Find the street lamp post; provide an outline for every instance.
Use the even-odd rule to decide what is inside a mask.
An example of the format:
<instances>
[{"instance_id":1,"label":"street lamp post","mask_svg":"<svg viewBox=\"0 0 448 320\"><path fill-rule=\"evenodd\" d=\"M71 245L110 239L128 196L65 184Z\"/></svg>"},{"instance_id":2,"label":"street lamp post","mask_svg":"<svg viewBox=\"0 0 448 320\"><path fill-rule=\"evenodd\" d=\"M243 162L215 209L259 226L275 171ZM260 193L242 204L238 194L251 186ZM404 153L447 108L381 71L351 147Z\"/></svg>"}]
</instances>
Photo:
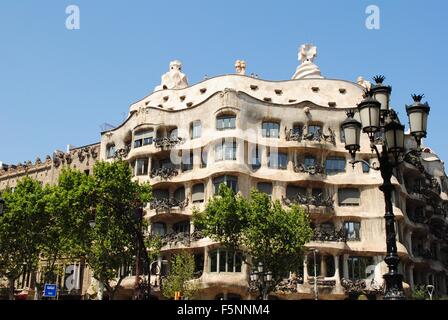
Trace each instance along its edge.
<instances>
[{"instance_id":1,"label":"street lamp post","mask_svg":"<svg viewBox=\"0 0 448 320\"><path fill-rule=\"evenodd\" d=\"M347 112L347 119L341 124L345 137L345 147L353 157L351 161L353 168L356 163L362 162L374 170L380 171L383 181L380 190L384 193L385 203L386 244L387 254L384 260L388 266L388 273L384 274L385 284L385 300L405 300L402 284L403 276L398 273L399 258L397 252L395 226L395 218L393 213L392 194L394 188L391 182L391 178L393 174L393 169L401 163L407 154L412 153L420 155L421 151L421 138L426 137L427 119L430 108L427 103L421 103L422 95L412 95L414 103L406 108L409 120L410 133L416 140L417 148L404 155L404 127L400 122L395 111L389 108L389 104L391 88L382 84L385 78L377 75L374 79L376 83L371 90L366 90L365 99L358 106L358 111L361 123L354 118L354 111ZM379 166L374 166L363 160L355 160L356 152L360 150L360 129L369 136L371 149L376 153L379 162ZM383 140L381 153L377 148L375 137L378 132L382 133Z\"/></svg>"},{"instance_id":2,"label":"street lamp post","mask_svg":"<svg viewBox=\"0 0 448 320\"><path fill-rule=\"evenodd\" d=\"M146 250L142 229L143 217L143 208L141 204L138 204L136 211L136 224L133 228L132 232L135 234L137 243L136 254L136 271L134 289L134 299L139 300L150 300L150 264L148 260L148 256ZM143 280L140 275L145 272L148 272L148 280L143 274Z\"/></svg>"},{"instance_id":3,"label":"street lamp post","mask_svg":"<svg viewBox=\"0 0 448 320\"><path fill-rule=\"evenodd\" d=\"M318 300L318 294L317 277L317 270L316 255L319 251L316 249L311 249L313 250L314 262L314 288L315 300Z\"/></svg>"},{"instance_id":4,"label":"street lamp post","mask_svg":"<svg viewBox=\"0 0 448 320\"><path fill-rule=\"evenodd\" d=\"M258 267L257 265L257 270L253 271L250 276L250 284L256 286L261 294L263 300L268 300L268 290L273 284L272 272L270 271L265 272L263 262L259 262Z\"/></svg>"}]
</instances>

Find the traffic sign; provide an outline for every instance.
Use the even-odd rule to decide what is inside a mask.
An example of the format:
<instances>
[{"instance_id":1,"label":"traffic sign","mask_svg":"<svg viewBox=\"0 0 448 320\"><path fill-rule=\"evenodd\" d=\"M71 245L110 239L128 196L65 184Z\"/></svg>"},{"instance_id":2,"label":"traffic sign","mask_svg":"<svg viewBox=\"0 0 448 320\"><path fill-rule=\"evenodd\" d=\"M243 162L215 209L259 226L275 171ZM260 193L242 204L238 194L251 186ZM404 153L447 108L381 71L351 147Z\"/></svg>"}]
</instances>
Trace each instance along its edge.
<instances>
[{"instance_id":1,"label":"traffic sign","mask_svg":"<svg viewBox=\"0 0 448 320\"><path fill-rule=\"evenodd\" d=\"M45 284L44 287L44 297L53 297L53 298L57 296L57 285L55 284Z\"/></svg>"}]
</instances>

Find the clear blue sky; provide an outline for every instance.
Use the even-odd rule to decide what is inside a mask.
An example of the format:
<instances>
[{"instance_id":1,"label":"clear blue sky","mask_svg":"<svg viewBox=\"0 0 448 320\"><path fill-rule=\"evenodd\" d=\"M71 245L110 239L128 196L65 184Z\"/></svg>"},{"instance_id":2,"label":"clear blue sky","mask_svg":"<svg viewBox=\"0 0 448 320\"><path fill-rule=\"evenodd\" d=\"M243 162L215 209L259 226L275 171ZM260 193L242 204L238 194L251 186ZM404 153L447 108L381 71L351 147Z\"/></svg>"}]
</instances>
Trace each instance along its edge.
<instances>
[{"instance_id":1,"label":"clear blue sky","mask_svg":"<svg viewBox=\"0 0 448 320\"><path fill-rule=\"evenodd\" d=\"M411 102L410 93L424 93L431 106L428 142L444 159L448 159L448 112L446 79L448 63L448 8L447 1L380 1L376 0L302 1L159 1L39 0L2 0L0 6L0 160L9 163L23 162L50 154L56 149L65 149L67 143L78 146L99 141L100 125L105 122L117 125L123 120L131 103L149 94L160 81L160 77L167 69L170 60L180 59L191 84L202 80L205 74L211 76L234 72L233 64L236 59L247 60L247 73L256 72L261 78L274 80L289 79L297 66L297 51L300 44L310 42L318 46L317 63L325 77L355 80L360 74L367 78L379 73L386 74L388 84L393 85L392 104L399 111L402 121L407 123L403 104ZM81 13L81 30L68 31L65 27L65 7L71 4L79 5ZM368 30L365 26L365 9L370 3L380 7L381 30Z\"/></svg>"}]
</instances>

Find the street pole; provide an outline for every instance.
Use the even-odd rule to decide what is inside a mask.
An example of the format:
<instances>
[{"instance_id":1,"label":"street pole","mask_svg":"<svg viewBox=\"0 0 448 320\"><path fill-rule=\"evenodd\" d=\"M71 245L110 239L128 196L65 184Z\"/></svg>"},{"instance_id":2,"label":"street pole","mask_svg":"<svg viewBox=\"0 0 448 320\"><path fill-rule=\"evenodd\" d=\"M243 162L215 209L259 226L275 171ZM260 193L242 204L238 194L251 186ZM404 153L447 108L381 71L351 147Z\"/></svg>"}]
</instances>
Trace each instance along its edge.
<instances>
[{"instance_id":1,"label":"street pole","mask_svg":"<svg viewBox=\"0 0 448 320\"><path fill-rule=\"evenodd\" d=\"M385 280L386 290L384 299L389 300L404 300L404 295L402 283L403 279L403 275L399 274L398 267L400 260L397 251L395 225L395 217L393 212L392 195L394 188L391 182L391 178L393 173L393 167L388 159L387 153L383 151L380 157L380 171L383 179L383 183L380 188L384 195L385 201L385 214L386 240L387 254L384 260L388 267L389 271L382 276Z\"/></svg>"},{"instance_id":2,"label":"street pole","mask_svg":"<svg viewBox=\"0 0 448 320\"><path fill-rule=\"evenodd\" d=\"M318 251L317 249L313 249L314 261L314 286L315 300L318 300L318 295L317 278L317 269L316 258L316 254Z\"/></svg>"}]
</instances>

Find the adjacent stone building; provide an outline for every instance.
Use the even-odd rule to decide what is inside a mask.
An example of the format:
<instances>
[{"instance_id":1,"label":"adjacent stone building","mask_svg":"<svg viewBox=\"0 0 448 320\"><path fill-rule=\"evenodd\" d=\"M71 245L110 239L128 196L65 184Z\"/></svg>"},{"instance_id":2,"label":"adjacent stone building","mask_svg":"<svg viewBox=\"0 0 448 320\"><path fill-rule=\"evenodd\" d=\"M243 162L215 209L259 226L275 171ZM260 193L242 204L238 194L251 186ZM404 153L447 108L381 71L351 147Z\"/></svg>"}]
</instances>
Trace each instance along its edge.
<instances>
[{"instance_id":1,"label":"adjacent stone building","mask_svg":"<svg viewBox=\"0 0 448 320\"><path fill-rule=\"evenodd\" d=\"M63 164L88 172L95 160L113 161L118 155L130 163L136 180L142 182L149 181L153 187L154 200L145 207L145 217L150 223L150 233L161 235L164 244L160 258L151 264L151 281L154 296L159 296L160 277L167 273L167 262L171 255L183 249L189 249L196 257L197 280L201 286L198 297L204 299L246 299L255 297L248 289L250 269L243 261L241 252L229 252L195 230L190 220L194 208L201 210L223 182L246 197L252 188L257 188L287 206L298 202L311 216L315 233L313 239L307 246L310 250L300 274L288 274L271 297L283 299L309 299L314 297L314 264L317 264L317 281L320 299L344 299L362 291L373 298L381 293L386 266L383 260L386 252L383 193L377 187L383 182L379 173L362 164L350 165L350 154L345 150L341 127L348 110L354 109L363 98L364 89L371 84L361 78L356 82L326 79L314 63L317 51L313 45L305 45L299 51L300 64L290 81L269 81L246 75L246 62L237 60L235 74L213 77L193 85L188 84L180 62L175 60L154 93L131 105L128 117L120 126L101 133L101 143L54 154L44 161L0 168L0 189L14 186L18 178L27 174L46 183L54 183ZM447 294L448 251L446 218L448 183L443 162L427 147L421 159L411 156L394 172L394 212L396 216L397 243L401 272L404 276L407 292L419 284L434 284L439 295ZM368 137L362 136L358 157L372 163L376 161ZM134 281L133 272L129 269L129 277L124 280L121 298L131 298ZM407 136L407 148L414 147L414 140ZM78 293L88 297L87 285ZM311 249L319 250L315 261Z\"/></svg>"}]
</instances>

